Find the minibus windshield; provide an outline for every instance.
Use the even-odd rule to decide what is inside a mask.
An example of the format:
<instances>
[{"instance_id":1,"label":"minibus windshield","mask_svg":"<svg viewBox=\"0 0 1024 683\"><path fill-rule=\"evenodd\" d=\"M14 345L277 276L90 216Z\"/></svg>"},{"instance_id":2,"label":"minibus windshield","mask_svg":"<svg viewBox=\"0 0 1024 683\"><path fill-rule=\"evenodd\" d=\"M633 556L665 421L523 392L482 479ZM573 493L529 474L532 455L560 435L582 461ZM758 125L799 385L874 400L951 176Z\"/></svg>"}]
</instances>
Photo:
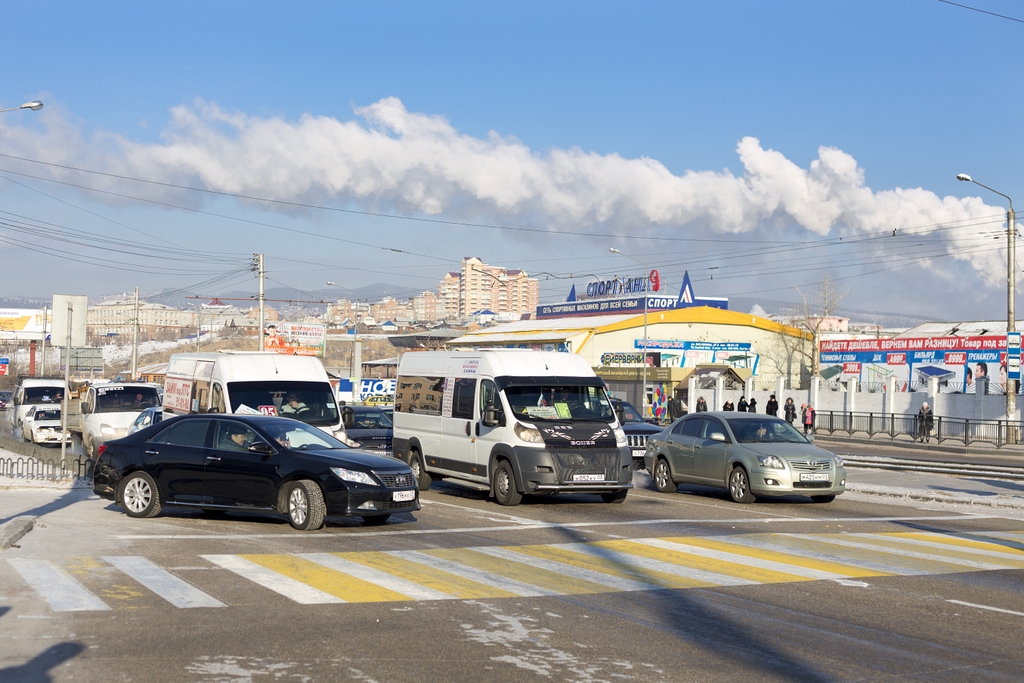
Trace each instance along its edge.
<instances>
[{"instance_id":1,"label":"minibus windshield","mask_svg":"<svg viewBox=\"0 0 1024 683\"><path fill-rule=\"evenodd\" d=\"M330 384L323 382L284 381L229 382L227 388L232 412L239 413L258 412L262 414L293 418L311 425L322 426L336 425L339 421L337 406Z\"/></svg>"},{"instance_id":2,"label":"minibus windshield","mask_svg":"<svg viewBox=\"0 0 1024 683\"><path fill-rule=\"evenodd\" d=\"M603 388L592 386L566 386L527 385L507 387L504 391L507 400L516 418L534 421L541 420L564 421L593 421L610 422L615 419L613 410Z\"/></svg>"}]
</instances>

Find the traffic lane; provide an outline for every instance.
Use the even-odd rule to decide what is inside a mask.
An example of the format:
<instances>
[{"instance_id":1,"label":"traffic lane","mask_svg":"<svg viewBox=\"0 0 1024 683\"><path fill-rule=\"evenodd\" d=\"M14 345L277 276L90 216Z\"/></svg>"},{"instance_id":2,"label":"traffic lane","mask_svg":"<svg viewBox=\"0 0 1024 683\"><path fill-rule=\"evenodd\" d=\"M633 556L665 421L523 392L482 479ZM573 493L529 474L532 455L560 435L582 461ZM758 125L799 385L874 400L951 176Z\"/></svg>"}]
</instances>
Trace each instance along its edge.
<instances>
[{"instance_id":1,"label":"traffic lane","mask_svg":"<svg viewBox=\"0 0 1024 683\"><path fill-rule=\"evenodd\" d=\"M104 614L74 614L43 622L49 627L48 640L83 648L67 664L51 671L55 680L145 680L149 681L222 680L226 671L242 678L275 675L327 680L588 680L624 678L646 681L697 680L859 680L884 676L941 678L955 671L953 678L1020 677L1019 616L967 608L947 601L958 596L979 600L995 598L993 592L962 590L956 577L879 577L851 586L828 580L793 584L540 598L484 599L438 602L299 606L276 595L237 591L232 608L203 610L201 619L190 613L141 608ZM989 572L1008 595L1024 576L1020 571ZM10 654L0 656L6 666L13 665Z\"/></svg>"}]
</instances>

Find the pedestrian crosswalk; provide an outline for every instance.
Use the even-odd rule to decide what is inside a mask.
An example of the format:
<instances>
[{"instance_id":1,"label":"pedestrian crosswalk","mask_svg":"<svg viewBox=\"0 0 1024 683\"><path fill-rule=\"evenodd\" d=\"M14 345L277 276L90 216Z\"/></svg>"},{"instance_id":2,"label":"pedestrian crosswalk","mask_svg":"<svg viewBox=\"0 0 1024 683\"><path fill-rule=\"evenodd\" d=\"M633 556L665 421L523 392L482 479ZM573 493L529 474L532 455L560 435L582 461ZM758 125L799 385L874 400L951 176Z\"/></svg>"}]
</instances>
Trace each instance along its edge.
<instances>
[{"instance_id":1,"label":"pedestrian crosswalk","mask_svg":"<svg viewBox=\"0 0 1024 683\"><path fill-rule=\"evenodd\" d=\"M154 595L158 602L182 609L227 607L236 596L264 589L302 605L533 597L747 585L890 576L907 576L1024 568L1024 532L941 533L937 532L816 534L792 533L648 538L553 544L359 552L275 554L201 554L193 567L162 567L147 557L131 556L79 558L64 565L43 559L16 557L6 560L11 568L55 612L99 611L123 608L123 596ZM242 594L225 588L244 586Z\"/></svg>"}]
</instances>

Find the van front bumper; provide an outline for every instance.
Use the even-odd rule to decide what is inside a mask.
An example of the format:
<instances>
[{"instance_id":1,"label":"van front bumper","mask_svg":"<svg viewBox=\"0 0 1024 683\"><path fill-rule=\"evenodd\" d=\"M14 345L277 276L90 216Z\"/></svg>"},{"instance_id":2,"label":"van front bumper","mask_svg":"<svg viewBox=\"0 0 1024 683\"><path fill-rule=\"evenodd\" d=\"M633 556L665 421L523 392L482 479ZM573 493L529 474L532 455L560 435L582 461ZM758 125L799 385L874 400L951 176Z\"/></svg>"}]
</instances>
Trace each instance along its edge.
<instances>
[{"instance_id":1,"label":"van front bumper","mask_svg":"<svg viewBox=\"0 0 1024 683\"><path fill-rule=\"evenodd\" d=\"M632 488L632 455L629 448L603 449L552 450L545 448L513 447L518 469L519 480L522 484L524 493L539 492L549 493L566 492L602 492L617 491Z\"/></svg>"}]
</instances>

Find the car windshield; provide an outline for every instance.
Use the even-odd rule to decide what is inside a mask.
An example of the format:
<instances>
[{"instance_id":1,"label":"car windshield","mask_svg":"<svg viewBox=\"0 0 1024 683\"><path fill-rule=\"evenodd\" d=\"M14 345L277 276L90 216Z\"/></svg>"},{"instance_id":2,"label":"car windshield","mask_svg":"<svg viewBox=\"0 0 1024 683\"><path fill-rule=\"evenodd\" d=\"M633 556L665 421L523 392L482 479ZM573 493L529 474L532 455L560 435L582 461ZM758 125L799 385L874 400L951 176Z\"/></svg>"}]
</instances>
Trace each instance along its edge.
<instances>
[{"instance_id":1,"label":"car windshield","mask_svg":"<svg viewBox=\"0 0 1024 683\"><path fill-rule=\"evenodd\" d=\"M744 443L807 443L806 439L793 427L788 423L782 420L761 420L739 419L728 419L727 421L733 433L738 441Z\"/></svg>"},{"instance_id":2,"label":"car windshield","mask_svg":"<svg viewBox=\"0 0 1024 683\"><path fill-rule=\"evenodd\" d=\"M603 388L592 386L564 386L534 385L530 386L513 386L505 389L504 394L514 414L521 419L532 420L577 420L611 422L614 418L613 410Z\"/></svg>"},{"instance_id":3,"label":"car windshield","mask_svg":"<svg viewBox=\"0 0 1024 683\"><path fill-rule=\"evenodd\" d=\"M36 412L33 419L37 421L54 420L61 420L61 410L41 410Z\"/></svg>"},{"instance_id":4,"label":"car windshield","mask_svg":"<svg viewBox=\"0 0 1024 683\"><path fill-rule=\"evenodd\" d=\"M355 410L354 415L354 429L392 429L393 423L383 411L378 409L371 409L369 410Z\"/></svg>"},{"instance_id":5,"label":"car windshield","mask_svg":"<svg viewBox=\"0 0 1024 683\"><path fill-rule=\"evenodd\" d=\"M140 411L148 407L152 407L160 404L160 398L155 387L109 386L96 387L96 404L94 412L98 413L127 412Z\"/></svg>"},{"instance_id":6,"label":"car windshield","mask_svg":"<svg viewBox=\"0 0 1024 683\"><path fill-rule=\"evenodd\" d=\"M23 403L27 404L34 403L58 403L62 400L63 394L62 388L58 387L27 387L24 392L24 398Z\"/></svg>"},{"instance_id":7,"label":"car windshield","mask_svg":"<svg viewBox=\"0 0 1024 683\"><path fill-rule=\"evenodd\" d=\"M289 417L311 425L335 425L339 421L337 405L330 384L323 382L268 381L264 382L228 382L228 391L231 411L235 413L250 414L257 412L267 415Z\"/></svg>"},{"instance_id":8,"label":"car windshield","mask_svg":"<svg viewBox=\"0 0 1024 683\"><path fill-rule=\"evenodd\" d=\"M621 403L626 423L643 423L645 422L632 405L624 401Z\"/></svg>"},{"instance_id":9,"label":"car windshield","mask_svg":"<svg viewBox=\"0 0 1024 683\"><path fill-rule=\"evenodd\" d=\"M292 419L272 419L260 420L257 425L276 445L294 449L303 450L313 449L320 450L340 450L350 448L343 443L319 429Z\"/></svg>"}]
</instances>

